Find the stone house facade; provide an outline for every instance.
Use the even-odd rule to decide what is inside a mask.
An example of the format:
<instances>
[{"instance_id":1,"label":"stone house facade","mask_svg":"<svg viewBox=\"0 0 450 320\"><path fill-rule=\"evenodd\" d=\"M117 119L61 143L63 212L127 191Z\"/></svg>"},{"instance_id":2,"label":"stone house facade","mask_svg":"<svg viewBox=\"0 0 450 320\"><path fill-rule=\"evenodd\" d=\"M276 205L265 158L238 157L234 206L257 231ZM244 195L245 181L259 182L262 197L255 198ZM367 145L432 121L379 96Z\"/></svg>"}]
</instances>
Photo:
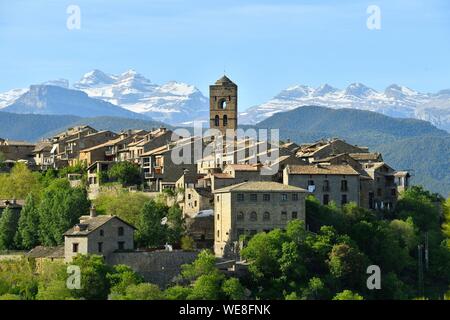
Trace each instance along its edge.
<instances>
[{"instance_id":1,"label":"stone house facade","mask_svg":"<svg viewBox=\"0 0 450 320\"><path fill-rule=\"evenodd\" d=\"M101 255L106 257L111 254L117 251L127 251L134 250L134 235L135 227L129 224L116 216L101 215L97 216L95 213L95 209L91 209L91 214L88 216L82 216L79 223L64 233L65 240L64 247L64 256L66 262L70 262L77 254L92 254Z\"/></svg>"},{"instance_id":2,"label":"stone house facade","mask_svg":"<svg viewBox=\"0 0 450 320\"><path fill-rule=\"evenodd\" d=\"M301 165L287 166L284 171L284 184L303 188L307 190L319 200L321 204L326 205L333 201L339 206L343 205L350 202L353 202L359 205L360 201L360 182L359 173L349 165L340 165L316 164L314 165Z\"/></svg>"},{"instance_id":3,"label":"stone house facade","mask_svg":"<svg viewBox=\"0 0 450 320\"><path fill-rule=\"evenodd\" d=\"M231 257L236 254L237 246L241 235L253 235L259 232L269 231L276 228L284 229L289 221L296 219L305 220L305 197L308 192L304 189L270 181L249 181L218 189L213 192L214 196L214 251L217 257Z\"/></svg>"}]
</instances>

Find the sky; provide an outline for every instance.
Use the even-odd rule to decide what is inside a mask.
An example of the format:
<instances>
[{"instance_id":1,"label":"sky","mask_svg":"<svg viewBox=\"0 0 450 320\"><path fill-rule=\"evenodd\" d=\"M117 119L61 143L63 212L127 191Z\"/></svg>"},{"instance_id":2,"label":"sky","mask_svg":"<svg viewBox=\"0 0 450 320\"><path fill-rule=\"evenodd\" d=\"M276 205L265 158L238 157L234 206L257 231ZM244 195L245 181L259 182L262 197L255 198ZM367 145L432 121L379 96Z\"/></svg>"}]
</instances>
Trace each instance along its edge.
<instances>
[{"instance_id":1,"label":"sky","mask_svg":"<svg viewBox=\"0 0 450 320\"><path fill-rule=\"evenodd\" d=\"M225 1L193 0L0 0L0 92L64 77L74 83L90 70L97 69L116 75L132 68L158 84L173 80L194 84L207 96L209 85L226 73L239 87L239 108L243 110L251 106L265 102L282 90L294 84L317 86L326 83L339 88L344 88L353 82L360 82L380 91L394 82L424 92L435 92L450 87L450 0L388 0L384 1L312 0L308 1L280 0L229 0ZM80 11L80 29L67 28L67 20L74 17L66 11L70 5L77 5ZM373 14L367 8L374 5L380 10L379 29L368 29L367 20L373 21Z\"/></svg>"}]
</instances>

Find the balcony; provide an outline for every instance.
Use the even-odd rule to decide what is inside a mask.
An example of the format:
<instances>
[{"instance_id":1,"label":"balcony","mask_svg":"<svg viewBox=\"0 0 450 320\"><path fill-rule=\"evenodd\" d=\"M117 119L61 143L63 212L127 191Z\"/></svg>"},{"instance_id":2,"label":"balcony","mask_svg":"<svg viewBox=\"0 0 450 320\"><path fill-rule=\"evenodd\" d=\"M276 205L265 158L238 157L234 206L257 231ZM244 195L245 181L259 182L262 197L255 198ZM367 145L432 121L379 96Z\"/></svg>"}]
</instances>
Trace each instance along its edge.
<instances>
[{"instance_id":1,"label":"balcony","mask_svg":"<svg viewBox=\"0 0 450 320\"><path fill-rule=\"evenodd\" d=\"M115 151L113 150L106 150L105 152L105 156L111 156L115 155Z\"/></svg>"}]
</instances>

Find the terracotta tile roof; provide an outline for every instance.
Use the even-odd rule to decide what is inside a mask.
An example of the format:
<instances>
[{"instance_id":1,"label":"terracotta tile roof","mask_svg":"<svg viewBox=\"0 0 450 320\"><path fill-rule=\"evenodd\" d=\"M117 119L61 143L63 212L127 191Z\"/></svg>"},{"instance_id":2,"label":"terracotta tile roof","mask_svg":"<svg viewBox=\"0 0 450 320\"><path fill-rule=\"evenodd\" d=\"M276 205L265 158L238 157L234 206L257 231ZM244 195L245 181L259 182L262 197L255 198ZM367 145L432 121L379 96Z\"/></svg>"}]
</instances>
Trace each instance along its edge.
<instances>
[{"instance_id":1,"label":"terracotta tile roof","mask_svg":"<svg viewBox=\"0 0 450 320\"><path fill-rule=\"evenodd\" d=\"M287 170L288 174L307 174L311 175L315 174L326 175L359 175L359 173L349 165L322 165L318 164L316 165L291 165L287 166Z\"/></svg>"},{"instance_id":2,"label":"terracotta tile roof","mask_svg":"<svg viewBox=\"0 0 450 320\"><path fill-rule=\"evenodd\" d=\"M218 189L212 192L215 193L220 193L236 191L288 191L307 192L307 190L297 187L276 182L268 181L249 181L245 182Z\"/></svg>"}]
</instances>

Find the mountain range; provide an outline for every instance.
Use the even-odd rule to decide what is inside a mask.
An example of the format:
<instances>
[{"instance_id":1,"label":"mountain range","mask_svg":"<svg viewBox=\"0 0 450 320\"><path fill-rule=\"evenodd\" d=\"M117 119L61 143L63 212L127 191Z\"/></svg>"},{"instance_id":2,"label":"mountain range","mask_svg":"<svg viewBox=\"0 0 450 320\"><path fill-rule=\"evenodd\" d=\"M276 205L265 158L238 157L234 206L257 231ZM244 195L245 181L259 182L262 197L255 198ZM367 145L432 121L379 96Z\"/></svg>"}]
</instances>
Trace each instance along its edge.
<instances>
[{"instance_id":1,"label":"mountain range","mask_svg":"<svg viewBox=\"0 0 450 320\"><path fill-rule=\"evenodd\" d=\"M0 110L21 113L69 114L83 117L90 116L116 116L136 118L137 114L173 125L189 125L193 120L207 121L209 110L208 98L193 85L181 82L171 81L161 85L154 83L134 70L129 70L120 74L108 74L99 70L92 70L82 76L79 81L70 86L68 81L64 79L51 80L37 86L14 89L0 94ZM251 107L239 114L239 124L255 124L279 112L291 110L303 106L315 105L337 109L346 108L371 111L398 118L413 118L428 121L440 128L450 132L450 89L432 93L422 93L406 87L394 84L380 92L360 83L355 83L342 90L327 84L315 88L304 85L297 85L287 88L265 103ZM51 91L56 94L56 90L45 87L56 86L66 90L59 90L60 97L37 94L39 92ZM71 91L85 93L92 101L80 95L71 104L65 100L77 94ZM88 100L93 113L89 115L83 112L87 109L79 104ZM110 104L99 104L95 107L97 101L102 101ZM119 112L118 107L131 113ZM55 100L61 107L53 106ZM26 94L32 90L32 98ZM53 101L46 101L49 97Z\"/></svg>"},{"instance_id":2,"label":"mountain range","mask_svg":"<svg viewBox=\"0 0 450 320\"><path fill-rule=\"evenodd\" d=\"M398 170L407 169L413 174L412 183L424 185L427 189L448 196L450 188L450 133L437 128L428 122L414 119L399 119L368 111L349 109L332 109L324 107L305 106L290 111L278 113L253 126L242 124L242 128L280 128L280 138L284 140L289 139L298 143L309 143L322 139L338 137L354 144L368 146L372 151L381 152L386 162ZM99 130L111 130L117 132L129 129L149 129L166 125L152 120L145 120L105 116L85 118L68 115L17 114L5 112L0 112L0 137L16 140L38 141L42 138L51 136L70 127L82 124L87 124Z\"/></svg>"},{"instance_id":3,"label":"mountain range","mask_svg":"<svg viewBox=\"0 0 450 320\"><path fill-rule=\"evenodd\" d=\"M360 83L355 83L342 90L333 87L327 84L315 88L303 85L298 85L287 88L265 103L250 108L240 113L239 118L240 123L247 124L255 124L279 112L291 110L303 106L323 106L336 109L347 108L371 111L397 118L413 118L428 121L440 128L450 132L450 90L443 90L437 93L421 93L406 87L394 84L387 87L382 93Z\"/></svg>"},{"instance_id":4,"label":"mountain range","mask_svg":"<svg viewBox=\"0 0 450 320\"><path fill-rule=\"evenodd\" d=\"M0 110L17 113L48 114L65 114L83 117L96 116L114 116L145 119L152 119L176 125L186 125L195 120L207 121L209 112L209 101L195 86L175 81L171 81L161 85L153 83L142 75L133 70L129 70L119 75L107 74L99 70L94 70L83 75L81 79L70 87L68 80L60 79L50 81L37 85L32 85L27 89L22 88L10 90L0 94Z\"/></svg>"}]
</instances>

